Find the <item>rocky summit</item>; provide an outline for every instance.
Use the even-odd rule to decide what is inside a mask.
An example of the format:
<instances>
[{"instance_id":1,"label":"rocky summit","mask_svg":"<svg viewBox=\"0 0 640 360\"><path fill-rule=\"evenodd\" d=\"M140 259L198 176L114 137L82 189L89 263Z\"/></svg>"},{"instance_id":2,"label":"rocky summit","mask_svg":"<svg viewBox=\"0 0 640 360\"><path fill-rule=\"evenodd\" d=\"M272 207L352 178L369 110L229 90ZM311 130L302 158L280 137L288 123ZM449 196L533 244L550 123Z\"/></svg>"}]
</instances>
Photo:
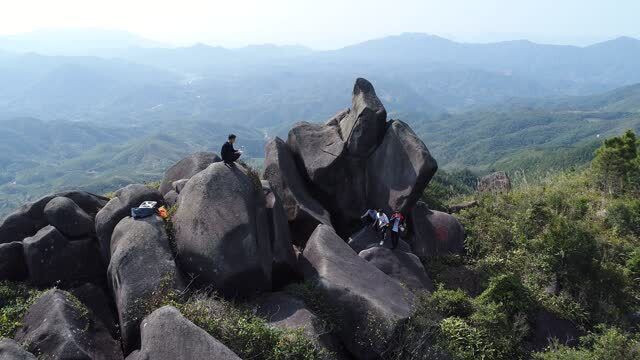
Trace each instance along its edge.
<instances>
[{"instance_id":1,"label":"rocky summit","mask_svg":"<svg viewBox=\"0 0 640 360\"><path fill-rule=\"evenodd\" d=\"M0 278L33 287L34 300L29 302L11 340L2 340L0 351L1 358L94 359L310 359L383 359L395 345L415 311L416 296L434 291L434 284L423 266L436 256L459 254L464 250L464 230L454 216L431 210L418 200L438 168L427 147L404 121L387 119L387 112L369 80L356 79L350 109L343 110L323 124L300 122L290 130L286 140L275 137L267 143L262 175L242 163L226 164L214 153L196 153L168 168L159 189L136 183L115 191L109 198L79 191L52 194L20 208L0 223ZM380 244L379 232L361 223L361 215L368 209L403 212L409 225L395 249ZM156 215L140 219L131 218L131 209L148 200L169 207L169 215L165 220ZM269 340L261 349L241 326L249 326ZM297 357L292 340L301 337L311 357ZM264 354L280 350L278 357Z\"/></svg>"}]
</instances>

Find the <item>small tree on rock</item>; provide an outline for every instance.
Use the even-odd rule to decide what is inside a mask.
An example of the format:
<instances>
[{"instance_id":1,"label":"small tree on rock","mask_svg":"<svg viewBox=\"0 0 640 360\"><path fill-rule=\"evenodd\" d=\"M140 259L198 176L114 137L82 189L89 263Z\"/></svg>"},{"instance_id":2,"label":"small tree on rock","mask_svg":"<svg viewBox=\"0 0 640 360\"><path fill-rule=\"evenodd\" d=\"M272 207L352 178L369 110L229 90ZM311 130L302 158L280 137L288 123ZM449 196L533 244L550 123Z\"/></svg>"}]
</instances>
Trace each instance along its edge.
<instances>
[{"instance_id":1,"label":"small tree on rock","mask_svg":"<svg viewBox=\"0 0 640 360\"><path fill-rule=\"evenodd\" d=\"M640 190L640 144L635 134L631 129L621 136L605 140L604 144L596 151L596 155L592 164L597 181L600 187L612 195L619 195L628 192L636 192Z\"/></svg>"}]
</instances>

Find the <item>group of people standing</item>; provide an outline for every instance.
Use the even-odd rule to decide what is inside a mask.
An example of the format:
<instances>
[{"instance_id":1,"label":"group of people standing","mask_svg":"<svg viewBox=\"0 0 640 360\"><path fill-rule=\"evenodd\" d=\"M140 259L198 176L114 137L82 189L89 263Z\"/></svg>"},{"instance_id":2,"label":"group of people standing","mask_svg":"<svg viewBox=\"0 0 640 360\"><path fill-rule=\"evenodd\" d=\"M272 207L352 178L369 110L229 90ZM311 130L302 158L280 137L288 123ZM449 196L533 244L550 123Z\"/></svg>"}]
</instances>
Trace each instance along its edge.
<instances>
[{"instance_id":1,"label":"group of people standing","mask_svg":"<svg viewBox=\"0 0 640 360\"><path fill-rule=\"evenodd\" d=\"M391 239L392 245L391 249L395 249L398 245L400 234L405 231L406 227L405 218L400 211L394 211L389 218L382 209L375 210L369 209L362 215L361 220L366 223L379 234L382 238L379 244L382 247L389 236Z\"/></svg>"}]
</instances>

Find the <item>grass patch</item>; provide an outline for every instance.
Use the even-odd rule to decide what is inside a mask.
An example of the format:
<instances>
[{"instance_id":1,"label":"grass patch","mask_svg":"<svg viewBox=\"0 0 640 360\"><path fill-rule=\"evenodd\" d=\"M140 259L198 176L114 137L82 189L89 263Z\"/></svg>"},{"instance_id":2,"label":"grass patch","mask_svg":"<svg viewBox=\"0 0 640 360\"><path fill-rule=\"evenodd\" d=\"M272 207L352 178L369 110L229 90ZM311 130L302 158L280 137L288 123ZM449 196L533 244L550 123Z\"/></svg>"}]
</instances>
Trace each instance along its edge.
<instances>
[{"instance_id":1,"label":"grass patch","mask_svg":"<svg viewBox=\"0 0 640 360\"><path fill-rule=\"evenodd\" d=\"M29 287L24 284L5 281L0 281L0 338L12 338L19 327L22 326L22 321L28 309L38 298L43 292Z\"/></svg>"},{"instance_id":2,"label":"grass patch","mask_svg":"<svg viewBox=\"0 0 640 360\"><path fill-rule=\"evenodd\" d=\"M326 359L326 354L323 350L316 348L312 341L306 337L302 330L285 330L269 326L265 320L253 314L249 310L217 297L209 297L203 294L198 294L185 301L170 301L169 304L178 308L185 317L223 343L243 359L270 360L307 360Z\"/></svg>"}]
</instances>

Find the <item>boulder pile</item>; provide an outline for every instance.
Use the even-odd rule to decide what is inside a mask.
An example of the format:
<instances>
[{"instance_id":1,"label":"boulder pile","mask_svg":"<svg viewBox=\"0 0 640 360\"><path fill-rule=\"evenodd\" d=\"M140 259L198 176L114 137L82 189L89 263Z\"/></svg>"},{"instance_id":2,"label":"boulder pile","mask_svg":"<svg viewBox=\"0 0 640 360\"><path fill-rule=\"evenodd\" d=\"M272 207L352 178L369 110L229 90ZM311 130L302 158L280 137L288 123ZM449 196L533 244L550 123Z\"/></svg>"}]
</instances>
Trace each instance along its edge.
<instances>
[{"instance_id":1,"label":"boulder pile","mask_svg":"<svg viewBox=\"0 0 640 360\"><path fill-rule=\"evenodd\" d=\"M429 210L419 199L438 167L427 148L405 122L387 119L387 112L370 82L358 78L354 86L351 109L343 110L323 124L300 122L291 129L286 141L276 137L266 144L263 176L243 164L224 164L215 153L194 153L168 169L158 190L141 184L128 185L107 198L79 191L54 194L23 206L0 223L0 280L23 281L40 288L58 287L46 292L31 306L13 340L0 341L0 355L28 359L38 356L55 359L240 359L238 350L197 326L197 321L160 301L165 295L216 294L228 300L253 304L256 315L263 317L268 325L279 329L298 329L330 359L381 359L413 313L416 293L431 292L434 286L422 263L433 257L463 252L464 229L452 215ZM362 225L360 217L366 209L404 212L410 229L395 249L379 246L379 233ZM327 332L322 319L305 300L283 290L290 284L309 283L319 298L335 311L336 327ZM129 211L144 201L154 201L172 208L170 220L155 216L133 220Z\"/></svg>"}]
</instances>

